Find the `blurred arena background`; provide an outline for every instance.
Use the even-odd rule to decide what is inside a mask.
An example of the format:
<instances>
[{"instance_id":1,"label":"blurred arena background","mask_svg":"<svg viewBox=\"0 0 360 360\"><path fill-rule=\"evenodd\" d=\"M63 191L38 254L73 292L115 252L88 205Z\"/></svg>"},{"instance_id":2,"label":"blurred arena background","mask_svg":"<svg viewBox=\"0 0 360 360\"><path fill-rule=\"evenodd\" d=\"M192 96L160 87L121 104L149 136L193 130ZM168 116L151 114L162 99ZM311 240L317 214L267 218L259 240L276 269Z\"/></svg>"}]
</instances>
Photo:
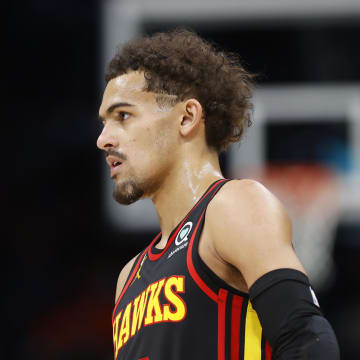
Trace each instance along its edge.
<instances>
[{"instance_id":1,"label":"blurred arena background","mask_svg":"<svg viewBox=\"0 0 360 360\"><path fill-rule=\"evenodd\" d=\"M314 284L321 306L337 333L343 360L360 358L360 45L360 2L356 0L289 1L285 0L220 1L192 0L173 2L162 0L121 0L56 1L35 0L11 5L8 24L10 67L8 86L9 115L6 121L5 148L8 153L3 162L2 196L5 201L5 239L3 243L1 268L6 276L2 292L2 308L6 324L0 356L5 359L73 359L113 359L111 317L117 276L123 265L150 241L159 230L157 219L148 200L124 208L111 200L111 184L102 154L95 147L100 128L96 118L104 86L104 67L119 45L139 34L147 34L186 25L227 50L239 53L248 69L259 75L254 97L254 123L241 145L234 146L220 158L225 176L237 178L251 177L263 182L285 203L294 223L294 245Z\"/></svg>"}]
</instances>

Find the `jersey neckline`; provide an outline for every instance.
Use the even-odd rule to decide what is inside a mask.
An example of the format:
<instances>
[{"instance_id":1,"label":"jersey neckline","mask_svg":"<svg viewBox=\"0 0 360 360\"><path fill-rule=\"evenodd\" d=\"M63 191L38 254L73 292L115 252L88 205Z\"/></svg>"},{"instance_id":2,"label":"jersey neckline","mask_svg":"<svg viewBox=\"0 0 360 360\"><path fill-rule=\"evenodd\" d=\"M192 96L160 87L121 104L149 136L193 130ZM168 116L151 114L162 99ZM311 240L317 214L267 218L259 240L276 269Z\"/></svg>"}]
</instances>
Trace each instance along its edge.
<instances>
[{"instance_id":1,"label":"jersey neckline","mask_svg":"<svg viewBox=\"0 0 360 360\"><path fill-rule=\"evenodd\" d=\"M148 254L149 260L154 261L160 259L162 256L168 249L174 240L179 230L184 223L193 211L203 200L211 190L224 181L229 180L225 178L222 178L215 181L209 185L207 189L196 203L192 207L185 216L171 232L167 243L164 249L160 249L154 248L157 243L161 240L161 232L155 237L148 247Z\"/></svg>"}]
</instances>

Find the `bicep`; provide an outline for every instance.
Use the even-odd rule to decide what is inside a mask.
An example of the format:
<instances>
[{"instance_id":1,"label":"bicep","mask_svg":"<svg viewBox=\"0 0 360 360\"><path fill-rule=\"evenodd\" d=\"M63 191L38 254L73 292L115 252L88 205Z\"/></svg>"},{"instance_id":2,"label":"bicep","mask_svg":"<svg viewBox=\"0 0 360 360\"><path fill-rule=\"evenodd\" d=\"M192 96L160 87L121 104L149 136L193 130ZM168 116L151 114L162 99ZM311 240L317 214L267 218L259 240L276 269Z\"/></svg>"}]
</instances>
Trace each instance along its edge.
<instances>
[{"instance_id":1,"label":"bicep","mask_svg":"<svg viewBox=\"0 0 360 360\"><path fill-rule=\"evenodd\" d=\"M235 182L228 188L216 206L217 220L212 221L213 237L215 248L221 258L237 268L242 274L249 288L259 277L270 271L282 268L290 268L305 272L305 271L294 251L291 240L291 222L285 210L277 198L261 185L253 181L245 181L245 183Z\"/></svg>"}]
</instances>

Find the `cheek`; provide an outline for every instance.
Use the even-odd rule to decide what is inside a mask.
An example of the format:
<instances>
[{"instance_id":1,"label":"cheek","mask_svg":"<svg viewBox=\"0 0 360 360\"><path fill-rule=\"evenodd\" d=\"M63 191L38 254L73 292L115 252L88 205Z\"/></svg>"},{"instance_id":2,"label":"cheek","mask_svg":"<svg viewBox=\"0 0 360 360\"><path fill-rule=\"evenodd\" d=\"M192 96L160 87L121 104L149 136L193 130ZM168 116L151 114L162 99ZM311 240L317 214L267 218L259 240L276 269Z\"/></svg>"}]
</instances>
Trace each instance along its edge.
<instances>
[{"instance_id":1,"label":"cheek","mask_svg":"<svg viewBox=\"0 0 360 360\"><path fill-rule=\"evenodd\" d=\"M143 169L146 171L151 171L151 169L161 167L170 160L169 154L173 153L173 148L175 143L174 136L171 129L163 123L154 121L154 126L148 126L141 129L137 129L136 136L132 137L128 143L129 145L129 153L134 161L134 166L139 169Z\"/></svg>"},{"instance_id":2,"label":"cheek","mask_svg":"<svg viewBox=\"0 0 360 360\"><path fill-rule=\"evenodd\" d=\"M156 145L159 150L160 151L165 153L168 155L172 148L174 147L176 140L174 136L174 129L168 126L162 126L157 130L155 135L153 137L154 141L154 145Z\"/></svg>"},{"instance_id":3,"label":"cheek","mask_svg":"<svg viewBox=\"0 0 360 360\"><path fill-rule=\"evenodd\" d=\"M141 165L142 168L147 164L153 159L157 152L156 139L149 131L143 131L142 135L134 138L129 141L129 149L128 147L129 154L135 163L134 165Z\"/></svg>"},{"instance_id":4,"label":"cheek","mask_svg":"<svg viewBox=\"0 0 360 360\"><path fill-rule=\"evenodd\" d=\"M170 143L170 139L168 131L161 129L149 128L145 128L141 137L133 140L133 144L138 147L144 149L142 150L148 154L157 154L161 153L166 152L168 147Z\"/></svg>"},{"instance_id":5,"label":"cheek","mask_svg":"<svg viewBox=\"0 0 360 360\"><path fill-rule=\"evenodd\" d=\"M132 143L134 152L134 159L136 163L134 166L141 172L144 172L148 175L155 175L160 172L162 172L163 168L168 166L168 163L170 159L169 154L169 143L168 138L164 137L159 134L153 133L151 131L147 132L143 132L147 135L140 139L134 139Z\"/></svg>"}]
</instances>

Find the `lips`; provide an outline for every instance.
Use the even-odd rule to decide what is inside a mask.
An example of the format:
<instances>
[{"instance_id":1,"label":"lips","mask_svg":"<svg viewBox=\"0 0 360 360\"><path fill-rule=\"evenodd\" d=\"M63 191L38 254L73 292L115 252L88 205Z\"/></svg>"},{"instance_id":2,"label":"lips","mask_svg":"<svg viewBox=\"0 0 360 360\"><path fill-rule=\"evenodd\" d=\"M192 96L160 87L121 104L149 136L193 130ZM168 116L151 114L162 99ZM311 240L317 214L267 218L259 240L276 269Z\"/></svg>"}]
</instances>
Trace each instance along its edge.
<instances>
[{"instance_id":1,"label":"lips","mask_svg":"<svg viewBox=\"0 0 360 360\"><path fill-rule=\"evenodd\" d=\"M122 164L122 161L118 158L114 156L107 156L106 161L108 164L110 168L110 173L111 177L115 176L117 173L119 169Z\"/></svg>"},{"instance_id":2,"label":"lips","mask_svg":"<svg viewBox=\"0 0 360 360\"><path fill-rule=\"evenodd\" d=\"M117 161L115 161L110 165L113 167L115 167L121 165L121 162Z\"/></svg>"}]
</instances>

